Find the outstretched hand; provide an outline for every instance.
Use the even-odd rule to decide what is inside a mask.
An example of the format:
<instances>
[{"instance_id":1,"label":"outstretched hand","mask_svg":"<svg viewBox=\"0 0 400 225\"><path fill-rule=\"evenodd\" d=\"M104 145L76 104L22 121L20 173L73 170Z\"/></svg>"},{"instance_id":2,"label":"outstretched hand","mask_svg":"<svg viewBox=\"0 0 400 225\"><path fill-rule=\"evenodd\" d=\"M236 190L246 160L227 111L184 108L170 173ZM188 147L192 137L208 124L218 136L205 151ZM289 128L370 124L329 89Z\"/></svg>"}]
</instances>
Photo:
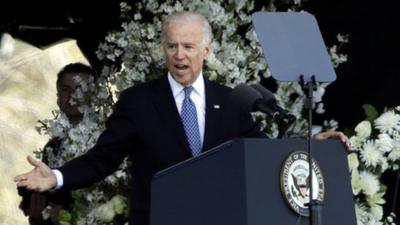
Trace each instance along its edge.
<instances>
[{"instance_id":1,"label":"outstretched hand","mask_svg":"<svg viewBox=\"0 0 400 225\"><path fill-rule=\"evenodd\" d=\"M30 156L28 156L27 161L35 168L29 172L17 176L13 179L17 184L18 187L26 187L27 189L39 192L43 192L51 189L55 187L57 183L56 177L50 168L44 163L38 160L37 160Z\"/></svg>"},{"instance_id":2,"label":"outstretched hand","mask_svg":"<svg viewBox=\"0 0 400 225\"><path fill-rule=\"evenodd\" d=\"M346 147L348 151L349 151L351 147L350 142L348 138L343 132L335 131L325 131L327 132L322 132L315 135L314 134L314 138L318 140L331 139L339 139Z\"/></svg>"}]
</instances>

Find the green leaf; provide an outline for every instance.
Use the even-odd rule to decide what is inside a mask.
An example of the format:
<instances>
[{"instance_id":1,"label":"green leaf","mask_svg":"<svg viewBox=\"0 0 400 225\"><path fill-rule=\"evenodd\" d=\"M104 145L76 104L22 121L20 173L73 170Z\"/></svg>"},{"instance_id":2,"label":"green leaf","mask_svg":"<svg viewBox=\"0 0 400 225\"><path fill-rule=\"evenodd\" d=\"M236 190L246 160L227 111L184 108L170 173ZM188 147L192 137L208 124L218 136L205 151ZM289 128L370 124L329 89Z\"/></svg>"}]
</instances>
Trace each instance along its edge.
<instances>
[{"instance_id":1,"label":"green leaf","mask_svg":"<svg viewBox=\"0 0 400 225\"><path fill-rule=\"evenodd\" d=\"M71 214L67 211L63 209L61 211L60 209L59 215L60 223L63 222L65 222L69 224L69 220L70 222L72 218Z\"/></svg>"},{"instance_id":2,"label":"green leaf","mask_svg":"<svg viewBox=\"0 0 400 225\"><path fill-rule=\"evenodd\" d=\"M378 112L375 107L370 104L364 104L365 105L362 105L363 110L364 108L364 112L366 116L366 120L370 121L372 123L378 116Z\"/></svg>"},{"instance_id":3,"label":"green leaf","mask_svg":"<svg viewBox=\"0 0 400 225\"><path fill-rule=\"evenodd\" d=\"M63 221L60 221L59 224L62 225L71 225L71 223Z\"/></svg>"}]
</instances>

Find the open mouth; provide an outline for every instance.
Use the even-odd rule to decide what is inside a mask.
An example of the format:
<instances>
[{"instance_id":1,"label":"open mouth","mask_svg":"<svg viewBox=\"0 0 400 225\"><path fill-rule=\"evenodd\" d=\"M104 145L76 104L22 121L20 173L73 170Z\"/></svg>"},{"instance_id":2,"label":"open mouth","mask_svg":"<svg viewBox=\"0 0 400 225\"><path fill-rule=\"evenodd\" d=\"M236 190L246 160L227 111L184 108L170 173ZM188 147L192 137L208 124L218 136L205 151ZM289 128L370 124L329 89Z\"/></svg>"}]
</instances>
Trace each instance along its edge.
<instances>
[{"instance_id":1,"label":"open mouth","mask_svg":"<svg viewBox=\"0 0 400 225\"><path fill-rule=\"evenodd\" d=\"M174 65L177 70L185 70L189 68L189 66L182 64L176 64Z\"/></svg>"}]
</instances>

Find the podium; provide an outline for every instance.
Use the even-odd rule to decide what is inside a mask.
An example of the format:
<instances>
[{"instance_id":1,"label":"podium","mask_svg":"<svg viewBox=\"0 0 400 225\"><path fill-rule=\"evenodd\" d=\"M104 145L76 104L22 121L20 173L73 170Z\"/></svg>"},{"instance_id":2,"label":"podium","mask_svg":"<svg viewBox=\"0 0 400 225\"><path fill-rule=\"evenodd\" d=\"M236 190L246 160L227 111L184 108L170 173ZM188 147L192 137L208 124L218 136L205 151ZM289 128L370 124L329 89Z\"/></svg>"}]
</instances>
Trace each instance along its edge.
<instances>
[{"instance_id":1,"label":"podium","mask_svg":"<svg viewBox=\"0 0 400 225\"><path fill-rule=\"evenodd\" d=\"M309 225L309 217L301 216L292 210L282 194L280 181L282 166L286 159L292 152L299 151L307 152L307 139L276 139L272 140L264 139L236 139L227 142L204 153L199 156L185 161L157 173L152 179L150 225L290 225ZM313 156L319 165L324 178L325 188L325 195L323 203L323 224L334 225L340 224L347 225L356 225L356 221L354 204L347 161L347 153L342 144L337 140L327 140L321 141L313 140L314 152Z\"/></svg>"}]
</instances>

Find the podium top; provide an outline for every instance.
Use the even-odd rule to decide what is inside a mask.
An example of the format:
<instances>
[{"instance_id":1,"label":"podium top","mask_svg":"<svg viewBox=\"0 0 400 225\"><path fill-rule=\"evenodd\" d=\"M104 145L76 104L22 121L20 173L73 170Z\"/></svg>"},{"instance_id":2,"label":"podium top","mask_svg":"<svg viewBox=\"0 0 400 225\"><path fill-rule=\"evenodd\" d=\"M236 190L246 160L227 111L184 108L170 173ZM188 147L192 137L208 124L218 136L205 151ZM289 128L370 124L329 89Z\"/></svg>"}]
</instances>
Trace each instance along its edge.
<instances>
[{"instance_id":1,"label":"podium top","mask_svg":"<svg viewBox=\"0 0 400 225\"><path fill-rule=\"evenodd\" d=\"M300 75L303 75L305 83L309 81L314 74L316 82L332 82L337 78L334 70L316 20L314 16L305 12L257 12L252 15L253 21L257 35L260 41L265 56L273 77L277 80L284 81L299 81Z\"/></svg>"}]
</instances>

